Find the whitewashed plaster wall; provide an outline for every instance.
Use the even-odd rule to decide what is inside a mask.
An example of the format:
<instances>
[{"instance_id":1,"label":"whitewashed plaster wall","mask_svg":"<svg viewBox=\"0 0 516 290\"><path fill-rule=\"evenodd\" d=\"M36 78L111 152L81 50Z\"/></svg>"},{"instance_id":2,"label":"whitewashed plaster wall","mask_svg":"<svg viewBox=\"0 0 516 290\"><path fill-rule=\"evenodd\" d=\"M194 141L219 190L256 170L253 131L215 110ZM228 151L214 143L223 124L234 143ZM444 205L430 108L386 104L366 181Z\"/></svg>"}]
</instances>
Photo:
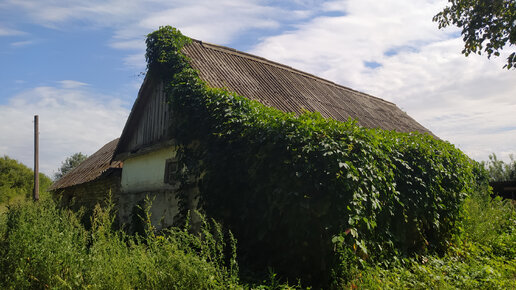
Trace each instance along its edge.
<instances>
[{"instance_id":1,"label":"whitewashed plaster wall","mask_svg":"<svg viewBox=\"0 0 516 290\"><path fill-rule=\"evenodd\" d=\"M176 214L178 213L178 202L176 198L176 193L178 184L166 184L164 180L166 160L176 157L176 148L172 147L168 147L126 159L123 166L121 181L121 191L118 202L118 214L121 222L129 224L133 221L136 205L143 206L143 200L148 196L152 202L151 212L151 222L157 228L164 228L172 225Z\"/></svg>"},{"instance_id":2,"label":"whitewashed plaster wall","mask_svg":"<svg viewBox=\"0 0 516 290\"><path fill-rule=\"evenodd\" d=\"M121 181L121 189L122 193L132 193L146 191L152 191L168 189L172 189L173 186L165 183L164 179L166 160L171 158L175 158L176 154L176 149L173 147L167 147L161 149L127 159L124 162Z\"/></svg>"}]
</instances>

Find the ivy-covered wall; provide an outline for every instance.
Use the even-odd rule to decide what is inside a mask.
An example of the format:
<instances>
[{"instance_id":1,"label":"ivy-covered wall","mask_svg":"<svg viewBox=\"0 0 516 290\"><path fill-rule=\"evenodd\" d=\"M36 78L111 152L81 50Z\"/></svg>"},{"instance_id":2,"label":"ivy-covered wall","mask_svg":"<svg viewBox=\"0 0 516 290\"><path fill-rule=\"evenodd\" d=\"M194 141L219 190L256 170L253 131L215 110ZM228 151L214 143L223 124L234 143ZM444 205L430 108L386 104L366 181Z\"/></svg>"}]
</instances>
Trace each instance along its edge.
<instances>
[{"instance_id":1,"label":"ivy-covered wall","mask_svg":"<svg viewBox=\"0 0 516 290\"><path fill-rule=\"evenodd\" d=\"M453 145L426 134L415 133L402 133L359 127L355 121L341 122L322 118L318 113L306 113L299 116L282 112L224 90L211 88L198 78L198 73L191 68L180 49L191 41L174 28L163 27L147 36L148 74L163 79L174 117L172 132L179 144L178 160L180 169L178 175L181 184L178 196L182 213L186 215L189 188L195 183L199 188L200 207L208 216L213 217L235 233L239 246L239 254L243 266L261 270L271 265L280 274L292 277L301 277L315 285L325 285L330 275L346 275L346 264L349 259L383 259L395 256L443 250L454 231L456 222L460 219L461 203L477 182L474 172L477 165Z\"/></svg>"}]
</instances>

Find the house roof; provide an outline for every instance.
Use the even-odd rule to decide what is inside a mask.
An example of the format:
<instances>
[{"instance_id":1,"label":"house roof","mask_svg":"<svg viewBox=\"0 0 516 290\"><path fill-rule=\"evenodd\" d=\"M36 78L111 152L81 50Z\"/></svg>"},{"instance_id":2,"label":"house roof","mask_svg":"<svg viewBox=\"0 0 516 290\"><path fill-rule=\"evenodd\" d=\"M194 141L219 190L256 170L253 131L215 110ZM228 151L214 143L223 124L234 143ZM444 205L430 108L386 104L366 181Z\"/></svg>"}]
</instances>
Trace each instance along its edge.
<instances>
[{"instance_id":1,"label":"house roof","mask_svg":"<svg viewBox=\"0 0 516 290\"><path fill-rule=\"evenodd\" d=\"M347 121L349 117L356 119L361 126L403 132L417 131L423 133L432 133L392 103L384 100L334 83L324 79L275 62L230 48L194 40L183 48L182 52L189 57L190 66L199 71L199 76L212 87L223 88L259 102L286 112L301 113L306 110L320 112L323 117L330 118L340 121Z\"/></svg>"},{"instance_id":2,"label":"house roof","mask_svg":"<svg viewBox=\"0 0 516 290\"><path fill-rule=\"evenodd\" d=\"M80 184L88 182L98 178L110 168L122 168L122 162L118 161L112 161L113 155L119 140L118 138L106 144L100 149L81 163L75 168L53 183L49 190L56 190Z\"/></svg>"},{"instance_id":3,"label":"house roof","mask_svg":"<svg viewBox=\"0 0 516 290\"><path fill-rule=\"evenodd\" d=\"M316 76L267 59L222 46L211 44L196 40L195 39L181 50L188 57L190 65L199 72L199 77L212 87L225 89L283 111L300 114L305 111L319 112L324 117L346 122L349 118L356 119L361 126L403 132L417 132L433 134L391 102L351 89ZM130 147L131 135L148 127L137 128L140 118L151 118L158 110L151 110L144 115L146 103L150 102L153 92L163 92L162 84L149 79L147 74L120 138L111 141L51 186L50 191L91 181L99 177L110 168L122 168L122 162L116 161ZM153 130L151 140L163 142L166 122L161 122L163 128ZM155 107L166 106L166 102L156 102ZM168 108L158 114L166 117ZM152 144L141 143L147 147ZM133 140L140 140L141 136Z\"/></svg>"},{"instance_id":4,"label":"house roof","mask_svg":"<svg viewBox=\"0 0 516 290\"><path fill-rule=\"evenodd\" d=\"M433 134L391 102L339 85L324 79L263 58L222 46L211 44L196 40L182 47L182 52L187 56L189 64L198 71L199 77L212 88L222 88L283 111L299 114L305 111L319 112L324 118L332 118L338 121L346 121L350 118L357 120L359 125L369 128L378 128L403 132L417 132ZM114 156L115 160L122 160L131 154L138 154L155 147L164 146L166 140L170 139L168 127L170 120L170 114L162 82L157 75L147 74L124 128Z\"/></svg>"}]
</instances>

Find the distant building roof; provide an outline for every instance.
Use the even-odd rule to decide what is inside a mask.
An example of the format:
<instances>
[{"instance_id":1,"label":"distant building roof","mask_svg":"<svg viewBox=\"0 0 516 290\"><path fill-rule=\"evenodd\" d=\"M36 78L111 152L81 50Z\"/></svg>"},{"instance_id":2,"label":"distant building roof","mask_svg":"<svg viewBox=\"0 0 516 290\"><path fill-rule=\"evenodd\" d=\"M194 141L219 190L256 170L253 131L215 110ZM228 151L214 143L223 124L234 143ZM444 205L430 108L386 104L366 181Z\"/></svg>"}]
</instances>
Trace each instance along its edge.
<instances>
[{"instance_id":1,"label":"distant building roof","mask_svg":"<svg viewBox=\"0 0 516 290\"><path fill-rule=\"evenodd\" d=\"M56 190L80 184L88 182L96 179L111 168L122 168L122 162L118 161L112 161L113 155L119 140L119 138L111 141L81 163L75 168L54 183L48 190Z\"/></svg>"}]
</instances>

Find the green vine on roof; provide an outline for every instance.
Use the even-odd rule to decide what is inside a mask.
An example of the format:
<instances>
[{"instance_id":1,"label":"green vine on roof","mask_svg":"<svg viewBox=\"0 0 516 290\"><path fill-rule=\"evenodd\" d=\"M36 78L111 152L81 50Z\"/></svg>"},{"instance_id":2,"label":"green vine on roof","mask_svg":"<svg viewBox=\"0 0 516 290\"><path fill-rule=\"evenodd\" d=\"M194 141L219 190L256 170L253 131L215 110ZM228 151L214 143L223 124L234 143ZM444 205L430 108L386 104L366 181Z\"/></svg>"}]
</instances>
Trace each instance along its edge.
<instances>
[{"instance_id":1,"label":"green vine on roof","mask_svg":"<svg viewBox=\"0 0 516 290\"><path fill-rule=\"evenodd\" d=\"M360 127L355 121L341 122L321 117L320 113L288 114L221 89L210 88L188 64L188 59L180 50L191 41L177 30L168 26L149 34L147 41L147 57L149 73L158 73L165 83L174 118L173 135L181 146L179 162L183 169L179 176L184 190L190 186L188 180L197 180L202 209L234 232L239 242L242 262L257 267L273 266L279 273L292 277L302 277L315 285L324 285L329 281L328 272L344 278L347 274L347 262L363 259L381 260L396 255L443 251L456 229L460 216L462 201L477 182L474 172L479 166L451 144L421 133L402 133ZM179 195L181 208L185 211L188 199L184 191Z\"/></svg>"},{"instance_id":2,"label":"green vine on roof","mask_svg":"<svg viewBox=\"0 0 516 290\"><path fill-rule=\"evenodd\" d=\"M172 75L182 70L187 66L186 57L180 52L182 48L185 45L191 42L191 39L181 34L181 32L175 28L168 26L166 26L148 35L146 41L147 48L146 55L147 67L148 71L153 71L157 70L167 75Z\"/></svg>"}]
</instances>

